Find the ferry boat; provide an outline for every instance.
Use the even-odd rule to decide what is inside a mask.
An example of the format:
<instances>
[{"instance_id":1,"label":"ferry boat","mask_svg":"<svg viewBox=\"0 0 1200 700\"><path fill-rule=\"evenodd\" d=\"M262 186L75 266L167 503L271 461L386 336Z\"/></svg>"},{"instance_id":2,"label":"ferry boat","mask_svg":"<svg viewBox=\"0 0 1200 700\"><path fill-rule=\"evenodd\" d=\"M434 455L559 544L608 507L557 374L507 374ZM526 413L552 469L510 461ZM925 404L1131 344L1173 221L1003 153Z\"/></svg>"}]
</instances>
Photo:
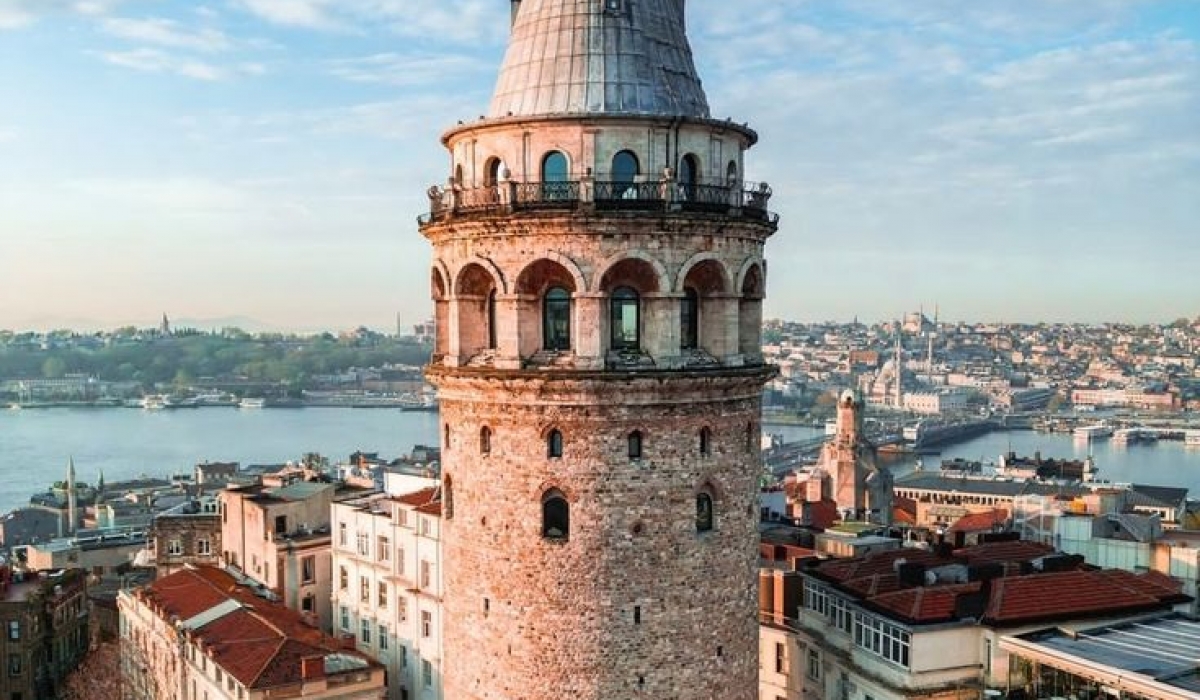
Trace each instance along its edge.
<instances>
[{"instance_id":1,"label":"ferry boat","mask_svg":"<svg viewBox=\"0 0 1200 700\"><path fill-rule=\"evenodd\" d=\"M140 404L141 408L148 410L159 410L167 408L169 400L165 395L152 394L143 397Z\"/></svg>"},{"instance_id":2,"label":"ferry boat","mask_svg":"<svg viewBox=\"0 0 1200 700\"><path fill-rule=\"evenodd\" d=\"M1097 424L1078 427L1074 430L1074 437L1083 440L1101 440L1112 436L1114 432L1110 426L1103 424Z\"/></svg>"},{"instance_id":3,"label":"ferry boat","mask_svg":"<svg viewBox=\"0 0 1200 700\"><path fill-rule=\"evenodd\" d=\"M237 405L240 409L253 409L264 408L266 405L266 400L263 398L257 398L247 397L240 400Z\"/></svg>"},{"instance_id":4,"label":"ferry boat","mask_svg":"<svg viewBox=\"0 0 1200 700\"><path fill-rule=\"evenodd\" d=\"M1200 430L1186 431L1184 437L1185 446L1192 447L1196 447L1200 448Z\"/></svg>"}]
</instances>

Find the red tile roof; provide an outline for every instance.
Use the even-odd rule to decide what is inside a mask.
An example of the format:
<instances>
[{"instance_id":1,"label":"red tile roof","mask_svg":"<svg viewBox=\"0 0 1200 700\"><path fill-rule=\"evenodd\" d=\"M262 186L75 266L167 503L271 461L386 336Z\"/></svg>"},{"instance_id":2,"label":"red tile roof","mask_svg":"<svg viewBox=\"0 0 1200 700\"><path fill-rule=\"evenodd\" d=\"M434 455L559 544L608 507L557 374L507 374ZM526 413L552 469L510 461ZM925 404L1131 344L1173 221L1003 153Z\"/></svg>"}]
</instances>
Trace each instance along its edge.
<instances>
[{"instance_id":1,"label":"red tile roof","mask_svg":"<svg viewBox=\"0 0 1200 700\"><path fill-rule=\"evenodd\" d=\"M395 496L394 500L402 504L417 507L424 506L439 500L440 496L439 491L440 489L436 487L429 487L418 491L406 494Z\"/></svg>"},{"instance_id":2,"label":"red tile roof","mask_svg":"<svg viewBox=\"0 0 1200 700\"><path fill-rule=\"evenodd\" d=\"M1165 585L1157 578L1151 578L1120 570L1073 571L1002 578L993 581L991 594L983 619L996 624L1025 623L1044 620L1092 617L1118 613L1128 613L1159 608L1188 599Z\"/></svg>"},{"instance_id":3,"label":"red tile roof","mask_svg":"<svg viewBox=\"0 0 1200 700\"><path fill-rule=\"evenodd\" d=\"M956 619L955 613L958 597L962 594L979 592L981 585L978 581L973 583L928 587L916 587L899 590L876 596L870 601L873 607L892 613L906 620L930 623Z\"/></svg>"},{"instance_id":4,"label":"red tile roof","mask_svg":"<svg viewBox=\"0 0 1200 700\"><path fill-rule=\"evenodd\" d=\"M268 688L301 682L301 659L308 657L352 653L343 651L336 640L305 624L297 612L258 596L250 589L240 585L228 572L212 567L198 566L183 569L137 591L136 596L166 621L184 623L224 603L233 602L237 606L207 622L196 621L187 633L214 662L248 688ZM365 659L365 668L378 665Z\"/></svg>"},{"instance_id":5,"label":"red tile roof","mask_svg":"<svg viewBox=\"0 0 1200 700\"><path fill-rule=\"evenodd\" d=\"M1009 516L1006 509L995 509L988 511L968 514L961 517L949 528L949 532L962 532L966 533L989 532L1002 527L1006 524Z\"/></svg>"}]
</instances>

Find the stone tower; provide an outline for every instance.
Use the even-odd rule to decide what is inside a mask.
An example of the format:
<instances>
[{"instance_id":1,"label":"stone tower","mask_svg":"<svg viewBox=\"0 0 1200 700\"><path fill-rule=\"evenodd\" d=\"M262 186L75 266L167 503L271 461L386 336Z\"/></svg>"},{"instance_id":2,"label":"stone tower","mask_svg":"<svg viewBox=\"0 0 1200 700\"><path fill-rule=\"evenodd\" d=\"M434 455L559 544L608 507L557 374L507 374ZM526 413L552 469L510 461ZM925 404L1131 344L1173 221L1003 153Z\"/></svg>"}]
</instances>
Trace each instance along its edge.
<instances>
[{"instance_id":1,"label":"stone tower","mask_svg":"<svg viewBox=\"0 0 1200 700\"><path fill-rule=\"evenodd\" d=\"M761 390L773 373L760 356L760 331L766 270L762 249L778 224L767 208L770 189L744 181L744 156L758 136L745 126L711 118L685 35L683 0L525 0L515 3L511 38L488 117L453 128L442 137L451 159L447 185L430 188L431 210L419 227L433 247L432 281L437 346L426 376L439 390L443 443L444 696L456 700L594 700L618 698L749 700L757 696L756 574Z\"/></svg>"}]
</instances>

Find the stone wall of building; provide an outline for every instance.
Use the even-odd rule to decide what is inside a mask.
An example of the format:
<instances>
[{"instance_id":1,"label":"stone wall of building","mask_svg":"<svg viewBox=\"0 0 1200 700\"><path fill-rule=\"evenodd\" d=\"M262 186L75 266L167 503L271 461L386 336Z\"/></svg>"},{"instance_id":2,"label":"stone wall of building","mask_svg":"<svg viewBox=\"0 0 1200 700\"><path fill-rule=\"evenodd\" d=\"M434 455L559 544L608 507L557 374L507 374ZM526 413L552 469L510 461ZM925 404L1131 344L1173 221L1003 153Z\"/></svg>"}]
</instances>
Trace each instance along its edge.
<instances>
[{"instance_id":1,"label":"stone wall of building","mask_svg":"<svg viewBox=\"0 0 1200 700\"><path fill-rule=\"evenodd\" d=\"M154 521L151 532L154 545L155 561L159 576L166 576L187 564L220 565L222 546L222 522L217 512L182 515L166 515L157 517Z\"/></svg>"},{"instance_id":2,"label":"stone wall of building","mask_svg":"<svg viewBox=\"0 0 1200 700\"><path fill-rule=\"evenodd\" d=\"M626 375L603 373L430 370L439 390L444 443L445 695L457 700L646 697L748 700L757 694L757 486L761 471L759 428L761 387L771 370L760 367L709 373ZM543 499L560 492L569 503L569 535L564 541L543 536ZM704 492L713 498L713 530L698 532L697 497ZM562 432L562 457L548 457L547 440L551 430ZM642 433L642 458L630 459L628 437L634 430ZM701 447L701 431L708 431L707 455Z\"/></svg>"}]
</instances>

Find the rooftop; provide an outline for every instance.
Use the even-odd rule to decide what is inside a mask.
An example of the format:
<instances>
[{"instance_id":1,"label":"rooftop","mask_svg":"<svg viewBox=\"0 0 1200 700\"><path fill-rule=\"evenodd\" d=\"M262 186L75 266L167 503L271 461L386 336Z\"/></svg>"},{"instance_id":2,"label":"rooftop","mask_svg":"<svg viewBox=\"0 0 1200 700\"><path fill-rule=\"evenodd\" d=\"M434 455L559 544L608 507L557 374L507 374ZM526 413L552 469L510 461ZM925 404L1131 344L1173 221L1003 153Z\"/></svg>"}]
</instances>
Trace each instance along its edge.
<instances>
[{"instance_id":1,"label":"rooftop","mask_svg":"<svg viewBox=\"0 0 1200 700\"><path fill-rule=\"evenodd\" d=\"M132 594L165 619L178 624L218 665L248 688L259 689L295 684L302 681L301 662L305 658L323 657L327 675L368 670L377 665L363 657L343 651L337 641L304 623L298 613L260 597L221 569L199 566L185 568Z\"/></svg>"},{"instance_id":2,"label":"rooftop","mask_svg":"<svg viewBox=\"0 0 1200 700\"><path fill-rule=\"evenodd\" d=\"M1002 645L1022 656L1030 656L1053 666L1077 666L1081 661L1092 669L1112 677L1096 679L1111 684L1135 682L1143 686L1160 684L1181 690L1194 696L1200 694L1200 621L1175 615L1080 630L1074 632L1058 629L1005 638Z\"/></svg>"}]
</instances>

